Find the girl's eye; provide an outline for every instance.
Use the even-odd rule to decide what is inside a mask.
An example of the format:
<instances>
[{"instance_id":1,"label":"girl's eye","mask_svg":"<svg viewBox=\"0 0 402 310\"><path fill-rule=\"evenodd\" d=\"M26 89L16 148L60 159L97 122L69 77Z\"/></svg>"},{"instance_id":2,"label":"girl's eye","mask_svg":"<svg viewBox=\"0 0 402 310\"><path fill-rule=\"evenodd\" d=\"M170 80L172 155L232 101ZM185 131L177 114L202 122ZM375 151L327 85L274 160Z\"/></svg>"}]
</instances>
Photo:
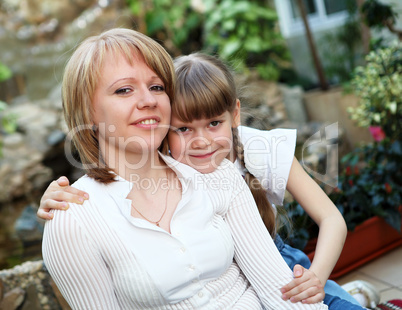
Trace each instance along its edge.
<instances>
[{"instance_id":1,"label":"girl's eye","mask_svg":"<svg viewBox=\"0 0 402 310\"><path fill-rule=\"evenodd\" d=\"M116 90L115 93L120 95L124 95L130 93L131 91L131 89L129 88L120 88Z\"/></svg>"},{"instance_id":2,"label":"girl's eye","mask_svg":"<svg viewBox=\"0 0 402 310\"><path fill-rule=\"evenodd\" d=\"M164 86L160 85L153 85L155 86L151 86L151 90L161 92L165 91L165 90Z\"/></svg>"},{"instance_id":3,"label":"girl's eye","mask_svg":"<svg viewBox=\"0 0 402 310\"><path fill-rule=\"evenodd\" d=\"M221 121L214 121L210 122L210 127L215 127L219 125L220 123L221 125Z\"/></svg>"},{"instance_id":4,"label":"girl's eye","mask_svg":"<svg viewBox=\"0 0 402 310\"><path fill-rule=\"evenodd\" d=\"M183 133L189 131L189 128L187 127L181 127L177 129L176 132Z\"/></svg>"}]
</instances>

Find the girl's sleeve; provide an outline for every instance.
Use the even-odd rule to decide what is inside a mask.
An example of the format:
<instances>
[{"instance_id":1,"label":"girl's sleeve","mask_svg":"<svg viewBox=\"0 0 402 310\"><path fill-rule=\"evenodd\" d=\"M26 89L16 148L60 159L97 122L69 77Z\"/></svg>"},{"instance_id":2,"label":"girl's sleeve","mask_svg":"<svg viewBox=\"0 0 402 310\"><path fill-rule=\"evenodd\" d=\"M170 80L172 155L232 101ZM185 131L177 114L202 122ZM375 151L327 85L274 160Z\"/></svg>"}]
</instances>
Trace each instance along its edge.
<instances>
[{"instance_id":1,"label":"girl's sleeve","mask_svg":"<svg viewBox=\"0 0 402 310\"><path fill-rule=\"evenodd\" d=\"M226 221L231 230L235 245L235 259L241 269L253 287L263 304L268 309L327 309L327 306L322 303L312 304L292 303L282 299L280 289L286 284L293 280L293 273L283 259L276 247L271 237L262 221L250 191L240 175L234 175L235 179L233 183L235 187L232 197L230 205L226 214Z\"/></svg>"},{"instance_id":2,"label":"girl's sleeve","mask_svg":"<svg viewBox=\"0 0 402 310\"><path fill-rule=\"evenodd\" d=\"M277 205L282 205L286 190L286 187L295 152L297 137L297 131L294 129L275 129L267 131L259 130L252 128L240 126L239 131L244 148L244 160L248 171L256 177L267 191L269 201Z\"/></svg>"},{"instance_id":3,"label":"girl's sleeve","mask_svg":"<svg viewBox=\"0 0 402 310\"><path fill-rule=\"evenodd\" d=\"M45 265L55 283L66 300L73 309L119 309L118 303L113 291L112 280L106 265L97 249L95 244L83 228L77 222L69 210L65 211L56 211L53 221L47 221L45 227L42 246L42 252Z\"/></svg>"}]
</instances>

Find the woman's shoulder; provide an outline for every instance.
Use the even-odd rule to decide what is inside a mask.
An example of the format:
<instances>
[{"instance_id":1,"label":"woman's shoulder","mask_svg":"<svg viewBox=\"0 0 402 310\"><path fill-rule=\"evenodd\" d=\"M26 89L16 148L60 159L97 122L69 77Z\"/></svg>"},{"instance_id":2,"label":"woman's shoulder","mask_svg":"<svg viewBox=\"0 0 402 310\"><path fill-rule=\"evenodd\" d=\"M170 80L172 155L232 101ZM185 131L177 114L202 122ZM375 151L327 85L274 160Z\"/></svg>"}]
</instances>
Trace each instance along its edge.
<instances>
[{"instance_id":1,"label":"woman's shoulder","mask_svg":"<svg viewBox=\"0 0 402 310\"><path fill-rule=\"evenodd\" d=\"M99 182L98 182L92 178L85 174L76 180L71 186L84 191L94 189L99 189L99 188L102 184Z\"/></svg>"},{"instance_id":2,"label":"woman's shoulder","mask_svg":"<svg viewBox=\"0 0 402 310\"><path fill-rule=\"evenodd\" d=\"M93 199L88 199L82 204L73 203L69 203L69 207L66 211L60 210L54 210L54 216L69 217L75 217L83 219L83 216L85 213L92 212L94 207ZM102 184L87 176L88 175L84 175L76 180L71 186L78 189L82 190L89 194L90 198L98 197L102 192Z\"/></svg>"}]
</instances>

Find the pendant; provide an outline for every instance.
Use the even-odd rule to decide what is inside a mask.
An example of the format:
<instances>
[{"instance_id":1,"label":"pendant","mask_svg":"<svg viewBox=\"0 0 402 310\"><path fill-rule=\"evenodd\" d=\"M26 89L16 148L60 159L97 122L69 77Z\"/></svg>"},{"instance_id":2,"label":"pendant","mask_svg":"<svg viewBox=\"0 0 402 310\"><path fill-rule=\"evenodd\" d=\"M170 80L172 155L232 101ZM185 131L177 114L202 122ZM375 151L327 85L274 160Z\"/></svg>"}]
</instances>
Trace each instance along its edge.
<instances>
[{"instance_id":1,"label":"pendant","mask_svg":"<svg viewBox=\"0 0 402 310\"><path fill-rule=\"evenodd\" d=\"M160 227L159 222L158 223L157 221L156 226Z\"/></svg>"}]
</instances>

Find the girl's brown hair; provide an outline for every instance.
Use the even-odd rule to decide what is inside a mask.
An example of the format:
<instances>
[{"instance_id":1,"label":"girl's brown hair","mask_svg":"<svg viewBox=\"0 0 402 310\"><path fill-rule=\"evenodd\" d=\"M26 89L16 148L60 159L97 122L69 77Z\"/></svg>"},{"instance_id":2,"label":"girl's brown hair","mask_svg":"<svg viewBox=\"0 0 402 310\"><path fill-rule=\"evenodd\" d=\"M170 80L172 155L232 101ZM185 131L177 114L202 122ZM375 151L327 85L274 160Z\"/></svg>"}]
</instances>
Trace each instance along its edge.
<instances>
[{"instance_id":1,"label":"girl's brown hair","mask_svg":"<svg viewBox=\"0 0 402 310\"><path fill-rule=\"evenodd\" d=\"M134 55L140 56L144 61L158 76L164 83L166 92L172 103L174 101L175 87L175 77L172 59L163 47L155 41L145 35L133 30L120 28L116 28L105 32L97 36L91 37L82 42L73 54L67 64L64 72L62 88L62 97L65 120L72 135L72 140L78 152L84 168L89 176L103 183L113 182L115 176L101 158L97 136L92 124L93 105L92 101L106 55L123 55L129 63L133 65Z\"/></svg>"},{"instance_id":2,"label":"girl's brown hair","mask_svg":"<svg viewBox=\"0 0 402 310\"><path fill-rule=\"evenodd\" d=\"M228 110L232 114L236 107L237 96L236 85L233 74L227 65L217 58L203 53L194 53L190 55L178 57L174 61L176 76L176 95L175 100L172 104L172 113L184 122L190 122L196 119L207 118L212 118L222 114ZM250 188L264 223L271 235L274 236L276 232L275 227L275 213L270 203L267 198L266 191L255 177L246 170L245 180ZM243 144L240 140L237 128L233 128L233 147L239 160L245 169Z\"/></svg>"}]
</instances>

